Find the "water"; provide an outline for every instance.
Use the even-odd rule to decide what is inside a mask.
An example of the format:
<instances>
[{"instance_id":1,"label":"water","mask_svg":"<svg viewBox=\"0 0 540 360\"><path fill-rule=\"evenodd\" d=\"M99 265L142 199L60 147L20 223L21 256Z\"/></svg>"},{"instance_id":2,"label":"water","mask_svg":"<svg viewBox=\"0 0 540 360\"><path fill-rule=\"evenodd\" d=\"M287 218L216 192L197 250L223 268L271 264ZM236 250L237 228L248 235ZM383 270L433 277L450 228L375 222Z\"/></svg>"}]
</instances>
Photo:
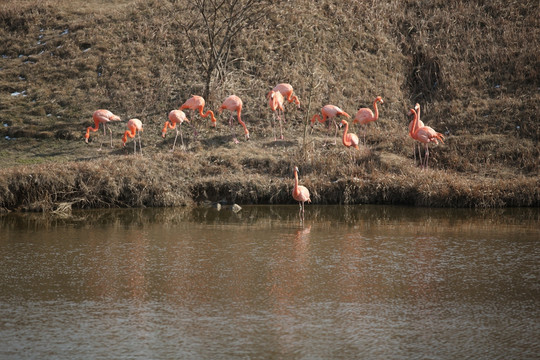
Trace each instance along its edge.
<instances>
[{"instance_id":1,"label":"water","mask_svg":"<svg viewBox=\"0 0 540 360\"><path fill-rule=\"evenodd\" d=\"M261 359L276 358L299 359L538 359L540 352L539 209L509 209L484 211L372 206L307 206L304 225L298 221L298 206L247 206L238 215L229 210L201 209L149 209L75 212L69 217L34 214L11 214L0 217L0 359L100 359L227 359L232 358Z\"/></svg>"}]
</instances>

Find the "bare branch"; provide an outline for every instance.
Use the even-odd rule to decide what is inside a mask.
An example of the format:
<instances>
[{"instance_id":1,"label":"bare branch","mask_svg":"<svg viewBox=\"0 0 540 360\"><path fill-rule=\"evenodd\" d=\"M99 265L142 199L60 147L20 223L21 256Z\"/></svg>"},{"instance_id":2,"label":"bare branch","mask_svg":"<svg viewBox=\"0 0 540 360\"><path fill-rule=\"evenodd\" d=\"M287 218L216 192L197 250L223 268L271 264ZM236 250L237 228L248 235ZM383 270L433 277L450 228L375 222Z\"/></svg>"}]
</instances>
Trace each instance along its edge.
<instances>
[{"instance_id":1,"label":"bare branch","mask_svg":"<svg viewBox=\"0 0 540 360\"><path fill-rule=\"evenodd\" d=\"M206 74L205 96L208 96L210 83L215 71L222 77L226 72L226 68L231 63L229 59L233 43L242 30L255 24L273 9L273 4L267 0L192 0L191 11L193 16L186 25L181 25L187 37L193 52ZM200 36L201 33L205 34L203 41Z\"/></svg>"}]
</instances>

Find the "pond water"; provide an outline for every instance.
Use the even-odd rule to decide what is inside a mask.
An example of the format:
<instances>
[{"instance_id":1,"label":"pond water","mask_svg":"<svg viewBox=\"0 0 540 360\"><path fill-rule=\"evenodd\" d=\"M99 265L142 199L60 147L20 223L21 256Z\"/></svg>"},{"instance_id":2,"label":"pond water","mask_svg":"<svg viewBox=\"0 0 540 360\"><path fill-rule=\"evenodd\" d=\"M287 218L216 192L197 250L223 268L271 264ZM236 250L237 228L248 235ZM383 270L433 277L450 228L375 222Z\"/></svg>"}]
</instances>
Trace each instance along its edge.
<instances>
[{"instance_id":1,"label":"pond water","mask_svg":"<svg viewBox=\"0 0 540 360\"><path fill-rule=\"evenodd\" d=\"M306 206L305 222L299 222L297 206L245 206L238 214L227 209L201 208L146 209L74 212L67 217L38 214L8 214L0 217L0 359L90 359L101 358L128 359L225 359L233 358L342 359L362 358L377 359L537 359L540 353L540 209L459 210L377 206Z\"/></svg>"}]
</instances>

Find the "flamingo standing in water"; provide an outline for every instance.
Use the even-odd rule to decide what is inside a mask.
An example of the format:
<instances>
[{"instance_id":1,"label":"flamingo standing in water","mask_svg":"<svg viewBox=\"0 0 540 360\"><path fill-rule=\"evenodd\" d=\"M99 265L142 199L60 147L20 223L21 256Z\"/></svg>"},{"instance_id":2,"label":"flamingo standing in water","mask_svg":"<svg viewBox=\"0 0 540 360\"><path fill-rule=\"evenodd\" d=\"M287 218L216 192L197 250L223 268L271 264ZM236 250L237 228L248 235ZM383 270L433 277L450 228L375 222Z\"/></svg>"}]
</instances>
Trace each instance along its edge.
<instances>
[{"instance_id":1,"label":"flamingo standing in water","mask_svg":"<svg viewBox=\"0 0 540 360\"><path fill-rule=\"evenodd\" d=\"M416 151L417 145L418 145L418 152L420 161L420 164L422 164L421 149L420 145L421 144L417 144L416 141L413 144L413 154L415 163L416 165ZM424 123L420 120L420 106L417 102L415 105L415 109L417 113L417 127L419 128L424 127ZM414 139L412 136L412 129L414 124L414 120L412 120L409 124L408 129L409 127L409 136Z\"/></svg>"},{"instance_id":2,"label":"flamingo standing in water","mask_svg":"<svg viewBox=\"0 0 540 360\"><path fill-rule=\"evenodd\" d=\"M189 122L185 114L182 110L172 110L168 115L169 121L166 121L164 126L162 130L162 137L165 138L166 134L168 128L176 130L176 134L172 149L171 151L175 151L174 150L179 132L181 137L182 148L184 148L183 135L182 137L181 125L184 121Z\"/></svg>"},{"instance_id":3,"label":"flamingo standing in water","mask_svg":"<svg viewBox=\"0 0 540 360\"><path fill-rule=\"evenodd\" d=\"M342 139L343 145L347 147L352 147L356 149L359 149L359 139L357 135L353 133L348 133L349 127L349 125L347 121L343 119L340 123L345 126Z\"/></svg>"},{"instance_id":4,"label":"flamingo standing in water","mask_svg":"<svg viewBox=\"0 0 540 360\"><path fill-rule=\"evenodd\" d=\"M299 215L302 221L304 220L304 203L306 202L311 203L309 190L304 186L298 185L298 167L294 167L294 176L295 180L293 189L292 196L294 200L299 202L300 211L299 209Z\"/></svg>"},{"instance_id":5,"label":"flamingo standing in water","mask_svg":"<svg viewBox=\"0 0 540 360\"><path fill-rule=\"evenodd\" d=\"M411 131L413 139L417 140L421 142L425 145L424 167L427 169L428 168L429 150L429 143L433 142L437 145L439 140L443 143L444 136L440 133L436 132L435 130L428 126L418 127L418 117L416 111L410 108L409 115L414 115L414 120L413 126Z\"/></svg>"},{"instance_id":6,"label":"flamingo standing in water","mask_svg":"<svg viewBox=\"0 0 540 360\"><path fill-rule=\"evenodd\" d=\"M205 105L205 101L203 97L196 95L192 95L192 97L188 99L185 103L180 106L179 110L189 109L192 110L192 121L194 116L195 111L198 110L201 117L205 118L209 116L211 117L212 126L216 128L216 119L214 115L213 111L209 110L203 113L203 110ZM195 135L197 135L197 132L194 125L193 127L195 131Z\"/></svg>"},{"instance_id":7,"label":"flamingo standing in water","mask_svg":"<svg viewBox=\"0 0 540 360\"><path fill-rule=\"evenodd\" d=\"M246 140L249 140L249 132L245 124L241 119L242 101L239 97L235 95L231 95L225 99L220 108L218 113L220 113L225 109L231 112L230 118L229 119L229 123L234 143L239 143L233 130L233 112L237 113L238 122L241 124L244 129Z\"/></svg>"},{"instance_id":8,"label":"flamingo standing in water","mask_svg":"<svg viewBox=\"0 0 540 360\"><path fill-rule=\"evenodd\" d=\"M381 96L377 96L373 103L373 107L375 112L368 108L360 108L354 117L353 124L359 123L360 125L364 125L364 145L366 144L366 140L367 124L374 121L378 120L379 114L377 104L377 102L384 103L384 102Z\"/></svg>"},{"instance_id":9,"label":"flamingo standing in water","mask_svg":"<svg viewBox=\"0 0 540 360\"><path fill-rule=\"evenodd\" d=\"M139 149L142 156L142 148L140 132L144 131L143 130L142 123L139 119L130 119L127 123L128 130L126 131L125 132L122 138L124 148L127 141L127 137L134 138L137 133L139 140ZM135 138L134 143L134 154L136 154L137 142Z\"/></svg>"},{"instance_id":10,"label":"flamingo standing in water","mask_svg":"<svg viewBox=\"0 0 540 360\"><path fill-rule=\"evenodd\" d=\"M298 108L300 108L300 102L298 98L294 93L293 87L289 84L285 83L280 83L273 88L273 91L278 91L286 98L289 103L295 102Z\"/></svg>"},{"instance_id":11,"label":"flamingo standing in water","mask_svg":"<svg viewBox=\"0 0 540 360\"><path fill-rule=\"evenodd\" d=\"M318 120L320 123L324 123L327 119L331 119L335 127L335 139L337 136L338 127L334 118L341 115L345 116L350 119L350 115L338 107L334 105L325 105L321 110L322 118L317 114L314 115L311 120L311 126L313 131L314 122ZM333 142L336 143L336 141Z\"/></svg>"},{"instance_id":12,"label":"flamingo standing in water","mask_svg":"<svg viewBox=\"0 0 540 360\"><path fill-rule=\"evenodd\" d=\"M284 102L284 97L279 91L271 90L267 95L270 107L273 112L273 120L272 118L274 140L277 141L277 138L275 132L275 121L277 116L280 127L280 139L283 139L282 122L281 116L283 116L284 112L283 104Z\"/></svg>"},{"instance_id":13,"label":"flamingo standing in water","mask_svg":"<svg viewBox=\"0 0 540 360\"><path fill-rule=\"evenodd\" d=\"M110 133L111 139L111 148L113 147L112 138L112 131L107 124L117 121L121 121L120 117L107 110L101 109L95 111L92 116L94 121L95 127L87 127L85 136L85 142L88 143L89 136L90 131L96 132L99 128L99 124L103 124L104 137L106 134L106 129L108 129ZM101 141L99 151L102 148L103 138Z\"/></svg>"}]
</instances>

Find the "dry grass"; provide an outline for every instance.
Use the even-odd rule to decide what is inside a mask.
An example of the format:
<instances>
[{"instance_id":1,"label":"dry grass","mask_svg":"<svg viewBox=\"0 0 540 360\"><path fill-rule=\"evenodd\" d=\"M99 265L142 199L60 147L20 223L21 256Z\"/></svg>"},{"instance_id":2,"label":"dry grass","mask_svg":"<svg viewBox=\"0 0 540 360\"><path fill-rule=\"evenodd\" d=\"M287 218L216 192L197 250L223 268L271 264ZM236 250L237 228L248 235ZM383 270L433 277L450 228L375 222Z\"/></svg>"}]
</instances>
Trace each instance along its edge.
<instances>
[{"instance_id":1,"label":"dry grass","mask_svg":"<svg viewBox=\"0 0 540 360\"><path fill-rule=\"evenodd\" d=\"M28 0L16 2L0 1L0 142L1 148L0 209L55 210L64 202L75 208L108 207L169 206L224 199L241 203L290 203L291 167L299 165L303 182L311 189L315 203L373 203L468 207L539 206L539 167L540 59L538 15L540 6L536 2L496 1L386 1L374 3L365 1L320 1L270 2L270 16L239 35L231 51L232 63L214 78L207 107L216 111L224 98L234 92L244 100L243 114L252 135L250 143L232 144L225 114L220 115L216 131L195 116L200 135L196 141L190 128L182 127L188 149L169 152L174 131L164 140L159 136L168 112L204 89L204 75L180 28L188 1L51 1ZM358 108L370 105L377 94L384 98L379 121L369 126L368 145L353 160L346 148L330 145L321 125L304 139L304 122L324 105L332 102L353 116ZM144 121L144 159L134 159L119 143L125 124L113 125L116 148L95 152L101 133L92 133L90 146L83 143L84 128L91 125L91 113L98 108L108 108L125 119L136 117ZM421 172L413 165L412 142L407 135L407 111L417 101L422 105L422 121L446 135L446 144L432 148L430 160L434 170ZM303 103L301 110L287 105L286 140L274 143L265 93L278 82L290 82Z\"/></svg>"}]
</instances>

